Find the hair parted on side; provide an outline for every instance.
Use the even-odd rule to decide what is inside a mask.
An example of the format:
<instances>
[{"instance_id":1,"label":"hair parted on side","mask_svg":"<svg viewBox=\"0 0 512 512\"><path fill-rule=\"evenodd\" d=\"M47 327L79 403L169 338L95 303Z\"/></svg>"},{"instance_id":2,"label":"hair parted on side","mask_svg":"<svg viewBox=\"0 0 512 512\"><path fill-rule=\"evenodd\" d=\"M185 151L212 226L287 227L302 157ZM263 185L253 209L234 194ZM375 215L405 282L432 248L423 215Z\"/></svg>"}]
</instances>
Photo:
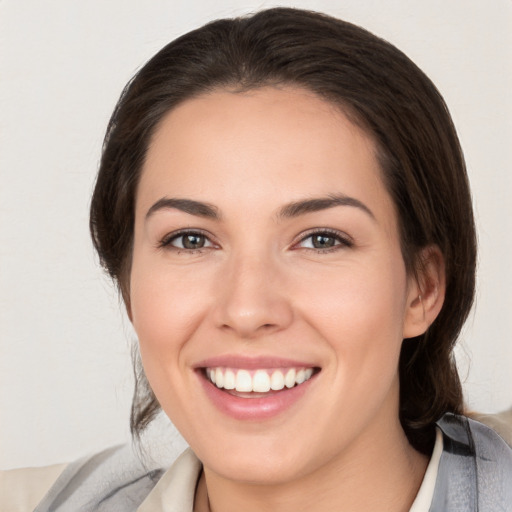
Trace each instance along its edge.
<instances>
[{"instance_id":1,"label":"hair parted on side","mask_svg":"<svg viewBox=\"0 0 512 512\"><path fill-rule=\"evenodd\" d=\"M403 258L409 272L416 271L420 249L435 243L440 249L446 262L446 292L444 305L438 317L425 334L404 341L399 364L400 386L400 420L411 444L422 453L430 453L435 437L434 423L446 412L462 413L462 391L453 356L453 349L473 302L475 284L476 240L470 191L462 152L449 112L439 92L428 78L413 62L394 46L357 26L319 13L289 8L273 8L245 17L217 20L184 35L164 47L136 74L123 91L107 128L100 167L91 203L90 226L93 241L103 266L118 284L126 305L130 302L129 284L137 187L151 137L165 114L183 101L213 90L226 89L236 92L267 86L294 86L306 89L337 106L373 138L384 180L398 213ZM159 404L139 368L131 419L132 433L139 435L159 410Z\"/></svg>"}]
</instances>

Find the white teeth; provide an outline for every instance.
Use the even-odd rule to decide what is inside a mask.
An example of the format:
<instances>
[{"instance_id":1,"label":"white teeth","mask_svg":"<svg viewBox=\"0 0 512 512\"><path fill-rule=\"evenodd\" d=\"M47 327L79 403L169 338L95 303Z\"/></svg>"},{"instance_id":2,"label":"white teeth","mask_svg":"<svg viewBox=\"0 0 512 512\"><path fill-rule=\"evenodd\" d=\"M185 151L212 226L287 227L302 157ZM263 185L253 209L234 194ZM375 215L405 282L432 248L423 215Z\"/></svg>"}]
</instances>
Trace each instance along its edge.
<instances>
[{"instance_id":1,"label":"white teeth","mask_svg":"<svg viewBox=\"0 0 512 512\"><path fill-rule=\"evenodd\" d=\"M236 378L234 372L230 370L227 370L224 375L224 389L230 390L235 389L236 382Z\"/></svg>"},{"instance_id":2,"label":"white teeth","mask_svg":"<svg viewBox=\"0 0 512 512\"><path fill-rule=\"evenodd\" d=\"M284 377L281 371L274 371L272 374L271 378L270 387L271 389L276 391L281 390L284 388L285 384Z\"/></svg>"},{"instance_id":3,"label":"white teeth","mask_svg":"<svg viewBox=\"0 0 512 512\"><path fill-rule=\"evenodd\" d=\"M259 392L263 393L268 392L271 388L270 378L267 372L263 370L257 370L253 377L252 390L255 392Z\"/></svg>"},{"instance_id":4,"label":"white teeth","mask_svg":"<svg viewBox=\"0 0 512 512\"><path fill-rule=\"evenodd\" d=\"M287 388L292 388L295 384L296 373L295 369L290 369L286 374L285 378L284 376L284 381Z\"/></svg>"},{"instance_id":5,"label":"white teeth","mask_svg":"<svg viewBox=\"0 0 512 512\"><path fill-rule=\"evenodd\" d=\"M253 392L252 380L251 376L249 372L245 370L239 370L237 373L235 387L236 391L243 392Z\"/></svg>"},{"instance_id":6,"label":"white teeth","mask_svg":"<svg viewBox=\"0 0 512 512\"><path fill-rule=\"evenodd\" d=\"M310 379L314 373L313 368L290 368L284 373L281 369L273 370L259 369L251 372L243 369L239 370L218 367L216 368L206 368L206 377L219 388L241 392L248 392L265 393L271 390L275 391L279 391L285 388L292 388Z\"/></svg>"},{"instance_id":7,"label":"white teeth","mask_svg":"<svg viewBox=\"0 0 512 512\"><path fill-rule=\"evenodd\" d=\"M217 368L215 371L215 383L217 387L222 388L224 384L224 376L222 371L221 368Z\"/></svg>"}]
</instances>

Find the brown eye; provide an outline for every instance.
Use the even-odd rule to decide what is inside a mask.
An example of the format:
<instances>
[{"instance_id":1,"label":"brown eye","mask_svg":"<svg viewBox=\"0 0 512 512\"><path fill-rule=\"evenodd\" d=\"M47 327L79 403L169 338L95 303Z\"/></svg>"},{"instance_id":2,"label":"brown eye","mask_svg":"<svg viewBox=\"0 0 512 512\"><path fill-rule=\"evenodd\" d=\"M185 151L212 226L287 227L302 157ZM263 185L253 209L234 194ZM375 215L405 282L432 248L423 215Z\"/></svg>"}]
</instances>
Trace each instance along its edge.
<instances>
[{"instance_id":1,"label":"brown eye","mask_svg":"<svg viewBox=\"0 0 512 512\"><path fill-rule=\"evenodd\" d=\"M193 251L214 246L207 236L199 232L192 232L183 232L169 236L160 243L160 247L165 247Z\"/></svg>"},{"instance_id":2,"label":"brown eye","mask_svg":"<svg viewBox=\"0 0 512 512\"><path fill-rule=\"evenodd\" d=\"M318 234L311 237L313 247L319 249L330 248L336 245L337 241L335 237L330 235L322 234Z\"/></svg>"},{"instance_id":3,"label":"brown eye","mask_svg":"<svg viewBox=\"0 0 512 512\"><path fill-rule=\"evenodd\" d=\"M345 233L336 231L326 230L320 230L309 234L302 239L298 245L302 248L309 249L313 249L319 251L325 250L327 252L331 249L333 250L351 247L353 246L353 241Z\"/></svg>"},{"instance_id":4,"label":"brown eye","mask_svg":"<svg viewBox=\"0 0 512 512\"><path fill-rule=\"evenodd\" d=\"M206 238L202 235L196 234L186 234L182 236L182 244L183 248L188 249L199 249L204 247L206 242Z\"/></svg>"}]
</instances>

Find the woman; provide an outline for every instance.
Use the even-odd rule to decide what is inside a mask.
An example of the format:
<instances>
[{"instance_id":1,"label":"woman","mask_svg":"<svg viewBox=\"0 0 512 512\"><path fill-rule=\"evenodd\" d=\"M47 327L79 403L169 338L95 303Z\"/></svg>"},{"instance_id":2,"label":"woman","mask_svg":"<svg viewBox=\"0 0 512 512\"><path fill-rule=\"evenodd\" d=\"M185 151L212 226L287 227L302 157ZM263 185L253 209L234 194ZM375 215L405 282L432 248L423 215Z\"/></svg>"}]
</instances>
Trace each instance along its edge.
<instances>
[{"instance_id":1,"label":"woman","mask_svg":"<svg viewBox=\"0 0 512 512\"><path fill-rule=\"evenodd\" d=\"M476 250L470 193L461 150L446 105L429 79L396 48L356 26L318 14L292 9L270 9L246 18L213 22L170 43L145 65L124 91L108 127L100 169L91 205L91 233L103 265L118 284L139 340L142 361L132 413L132 431L138 437L161 407L192 447L168 470L144 466L126 449L114 449L68 467L35 510L175 510L186 511L275 510L512 510L512 452L494 431L463 416L462 390L451 352L473 302Z\"/></svg>"}]
</instances>

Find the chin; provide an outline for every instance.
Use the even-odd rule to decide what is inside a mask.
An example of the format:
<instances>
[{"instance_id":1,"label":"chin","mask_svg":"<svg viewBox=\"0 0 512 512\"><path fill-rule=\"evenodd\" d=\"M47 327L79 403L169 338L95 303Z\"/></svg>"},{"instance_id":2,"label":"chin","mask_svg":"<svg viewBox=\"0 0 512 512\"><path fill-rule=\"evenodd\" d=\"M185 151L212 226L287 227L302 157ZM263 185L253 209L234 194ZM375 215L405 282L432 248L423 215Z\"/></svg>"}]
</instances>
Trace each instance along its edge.
<instances>
[{"instance_id":1,"label":"chin","mask_svg":"<svg viewBox=\"0 0 512 512\"><path fill-rule=\"evenodd\" d=\"M274 432L270 438L260 435L249 436L245 438L241 436L230 436L224 440L213 443L216 450L212 449L210 437L209 445L203 448L199 447L196 453L206 468L226 479L251 484L277 484L289 482L301 477L313 470L315 464L311 457L311 453L316 453L313 448L306 450L302 440L290 435L283 437Z\"/></svg>"}]
</instances>

